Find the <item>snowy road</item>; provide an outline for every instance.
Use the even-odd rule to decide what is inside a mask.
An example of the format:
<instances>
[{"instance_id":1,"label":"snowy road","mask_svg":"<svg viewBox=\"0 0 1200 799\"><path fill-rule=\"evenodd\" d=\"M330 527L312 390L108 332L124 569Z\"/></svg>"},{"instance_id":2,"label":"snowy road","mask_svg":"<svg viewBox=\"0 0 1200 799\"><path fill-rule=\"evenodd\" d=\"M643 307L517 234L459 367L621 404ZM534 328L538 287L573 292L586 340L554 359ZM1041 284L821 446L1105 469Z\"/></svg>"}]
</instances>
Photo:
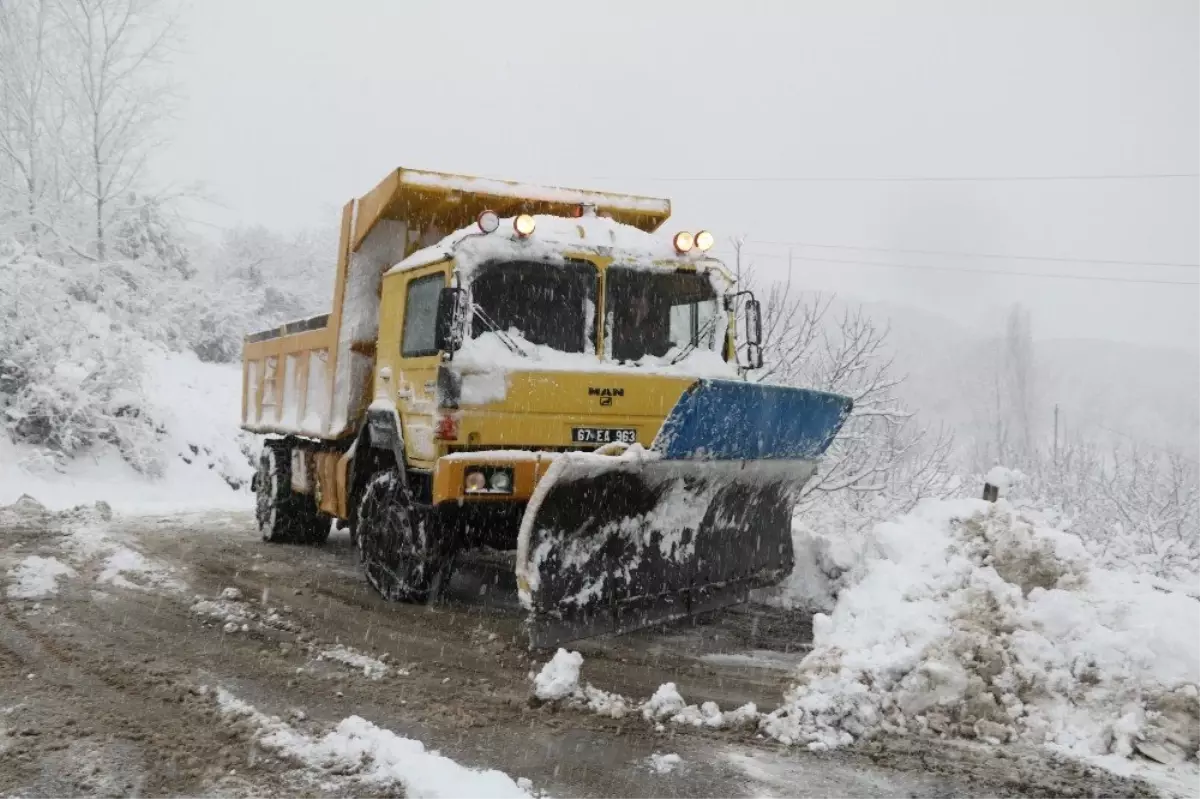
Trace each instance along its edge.
<instances>
[{"instance_id":1,"label":"snowy road","mask_svg":"<svg viewBox=\"0 0 1200 799\"><path fill-rule=\"evenodd\" d=\"M480 565L454 585L451 600L434 608L383 603L360 580L346 535L337 533L323 549L269 546L258 541L248 512L112 519L0 510L0 573L7 575L0 624L0 795L159 794L258 795L449 795L506 790L519 778L532 781L531 790L554 796L744 796L1149 795L1143 785L1037 752L896 739L820 755L763 742L751 731L699 731L671 726L660 732L637 715L618 720L529 702L530 678L548 655L526 653L519 640L519 619L501 573ZM663 682L674 681L689 702L713 701L727 709L752 701L767 710L777 705L810 632L806 618L760 609L724 613L707 623L580 643L586 680L609 691L645 699ZM402 752L389 732L420 741L446 758ZM506 773L469 785L448 758L472 769L496 769ZM451 782L422 788L413 780L432 770ZM366 720L353 731L341 721L353 715Z\"/></svg>"}]
</instances>

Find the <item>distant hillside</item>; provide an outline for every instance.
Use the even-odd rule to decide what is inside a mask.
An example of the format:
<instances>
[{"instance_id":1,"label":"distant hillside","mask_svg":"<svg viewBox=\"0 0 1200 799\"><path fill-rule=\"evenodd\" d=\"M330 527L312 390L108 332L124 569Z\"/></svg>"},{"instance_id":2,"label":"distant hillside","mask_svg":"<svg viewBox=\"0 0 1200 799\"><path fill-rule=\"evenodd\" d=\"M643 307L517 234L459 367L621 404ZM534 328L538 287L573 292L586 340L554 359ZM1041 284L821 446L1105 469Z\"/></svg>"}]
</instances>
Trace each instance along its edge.
<instances>
[{"instance_id":1,"label":"distant hillside","mask_svg":"<svg viewBox=\"0 0 1200 799\"><path fill-rule=\"evenodd\" d=\"M1088 436L1104 442L1129 437L1195 457L1200 453L1200 350L1176 349L1099 340L1059 339L1034 342L1040 434L1050 436L1055 402L1060 405L1060 422L1066 429L1087 431ZM969 437L989 421L994 401L994 373L998 341L971 331L940 315L916 308L884 303L868 303L861 306L876 319L889 322L897 372L909 375L899 394L929 422L944 421L960 436ZM839 308L852 303L851 299L841 299Z\"/></svg>"}]
</instances>

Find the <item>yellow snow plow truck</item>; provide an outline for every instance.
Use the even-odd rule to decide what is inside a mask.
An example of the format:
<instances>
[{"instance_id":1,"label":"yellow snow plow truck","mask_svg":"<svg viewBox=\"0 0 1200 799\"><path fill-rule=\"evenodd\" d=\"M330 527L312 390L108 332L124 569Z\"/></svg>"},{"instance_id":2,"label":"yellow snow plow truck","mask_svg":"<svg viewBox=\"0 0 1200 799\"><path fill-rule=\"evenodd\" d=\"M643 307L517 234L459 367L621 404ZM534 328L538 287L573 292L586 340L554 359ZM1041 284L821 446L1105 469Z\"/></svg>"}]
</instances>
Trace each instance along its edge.
<instances>
[{"instance_id":1,"label":"yellow snow plow truck","mask_svg":"<svg viewBox=\"0 0 1200 799\"><path fill-rule=\"evenodd\" d=\"M242 427L267 436L255 478L258 526L265 541L317 544L326 540L332 520L349 529L369 584L390 600L428 601L444 586L461 554L482 547L514 553L517 589L534 647L640 627L747 600L750 589L779 583L792 569L791 517L797 495L852 408L848 397L751 382L744 375L762 365L760 304L709 253L714 238L706 231L654 236L671 213L668 200L512 183L400 168L343 211L332 312L245 337Z\"/></svg>"}]
</instances>

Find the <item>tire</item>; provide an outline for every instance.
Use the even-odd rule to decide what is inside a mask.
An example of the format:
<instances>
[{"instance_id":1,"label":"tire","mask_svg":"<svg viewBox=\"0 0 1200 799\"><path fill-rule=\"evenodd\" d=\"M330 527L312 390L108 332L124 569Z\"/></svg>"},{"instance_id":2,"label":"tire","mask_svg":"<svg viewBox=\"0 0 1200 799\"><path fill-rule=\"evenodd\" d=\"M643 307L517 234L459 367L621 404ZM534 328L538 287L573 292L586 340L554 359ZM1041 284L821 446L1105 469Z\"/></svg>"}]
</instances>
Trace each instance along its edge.
<instances>
[{"instance_id":1,"label":"tire","mask_svg":"<svg viewBox=\"0 0 1200 799\"><path fill-rule=\"evenodd\" d=\"M442 566L433 537L431 514L415 509L398 473L393 469L374 474L365 487L357 506L355 517L355 537L361 565L367 580L382 597L390 601L420 602L426 600Z\"/></svg>"},{"instance_id":2,"label":"tire","mask_svg":"<svg viewBox=\"0 0 1200 799\"><path fill-rule=\"evenodd\" d=\"M293 492L291 488L290 459L288 449L268 445L263 448L255 478L256 488L256 519L262 539L270 543L300 543L316 545L323 544L329 536L330 519L318 512L312 497Z\"/></svg>"}]
</instances>

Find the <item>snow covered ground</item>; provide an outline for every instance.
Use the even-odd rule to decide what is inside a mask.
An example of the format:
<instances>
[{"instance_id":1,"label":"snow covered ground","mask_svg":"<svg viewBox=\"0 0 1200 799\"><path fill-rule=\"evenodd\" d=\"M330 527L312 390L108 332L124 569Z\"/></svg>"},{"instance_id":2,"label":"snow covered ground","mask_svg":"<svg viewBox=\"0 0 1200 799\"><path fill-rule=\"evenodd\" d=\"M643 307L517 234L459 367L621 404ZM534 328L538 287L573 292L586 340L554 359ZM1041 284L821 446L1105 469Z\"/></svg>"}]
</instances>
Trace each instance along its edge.
<instances>
[{"instance_id":1,"label":"snow covered ground","mask_svg":"<svg viewBox=\"0 0 1200 799\"><path fill-rule=\"evenodd\" d=\"M54 511L103 500L118 512L163 512L180 510L249 508L253 504L248 485L253 472L250 456L255 441L238 430L241 391L241 371L239 365L203 363L192 353L168 353L156 349L144 357L147 409L161 431L157 445L163 465L162 476L154 477L136 472L111 445L99 444L89 453L61 464L44 459L36 448L12 443L6 436L0 436L0 505L10 504L26 493Z\"/></svg>"}]
</instances>

